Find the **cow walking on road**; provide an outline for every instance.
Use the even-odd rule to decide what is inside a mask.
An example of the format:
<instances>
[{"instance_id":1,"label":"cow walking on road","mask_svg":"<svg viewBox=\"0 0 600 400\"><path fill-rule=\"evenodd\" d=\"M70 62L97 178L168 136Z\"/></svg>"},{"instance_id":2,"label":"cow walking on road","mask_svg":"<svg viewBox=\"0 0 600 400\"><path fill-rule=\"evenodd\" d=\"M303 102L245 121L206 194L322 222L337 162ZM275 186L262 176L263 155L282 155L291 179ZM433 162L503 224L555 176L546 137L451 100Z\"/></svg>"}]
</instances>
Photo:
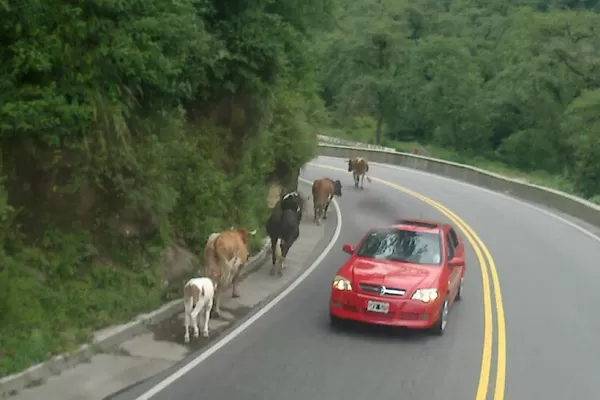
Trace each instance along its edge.
<instances>
[{"instance_id":1,"label":"cow walking on road","mask_svg":"<svg viewBox=\"0 0 600 400\"><path fill-rule=\"evenodd\" d=\"M245 228L238 227L224 232L211 234L206 244L204 253L207 272L206 276L210 277L218 284L215 292L213 312L217 317L221 317L220 302L220 295L231 285L232 287L232 297L237 298L239 295L237 286L240 274L243 268L247 264L249 257L249 252L248 248L249 236L256 234L256 230L249 232Z\"/></svg>"},{"instance_id":2,"label":"cow walking on road","mask_svg":"<svg viewBox=\"0 0 600 400\"><path fill-rule=\"evenodd\" d=\"M318 225L320 225L321 219L327 219L327 213L329 205L334 196L342 197L342 186L339 180L334 181L328 178L321 178L323 179L318 179L313 182L312 191L314 215L314 222Z\"/></svg>"},{"instance_id":3,"label":"cow walking on road","mask_svg":"<svg viewBox=\"0 0 600 400\"><path fill-rule=\"evenodd\" d=\"M371 178L366 174L369 170L369 165L367 159L362 157L356 157L349 159L348 164L348 172L353 172L354 184L357 189L359 186L359 180L360 178L360 189L364 189L364 182L365 176L370 184Z\"/></svg>"},{"instance_id":4,"label":"cow walking on road","mask_svg":"<svg viewBox=\"0 0 600 400\"><path fill-rule=\"evenodd\" d=\"M208 277L203 277L199 278L191 278L184 286L183 294L184 310L184 327L185 329L184 342L189 344L190 338L189 329L191 324L193 328L195 338L199 338L199 330L197 318L201 315L202 321L202 331L203 337L209 337L209 327L210 314L213 304L215 290L217 283Z\"/></svg>"},{"instance_id":5,"label":"cow walking on road","mask_svg":"<svg viewBox=\"0 0 600 400\"><path fill-rule=\"evenodd\" d=\"M299 193L294 191L284 195L274 208L268 221L267 220L266 230L271 242L272 260L272 267L269 275L275 275L282 276L286 257L292 245L296 241L300 234L299 227L302 217L303 207L303 200Z\"/></svg>"}]
</instances>

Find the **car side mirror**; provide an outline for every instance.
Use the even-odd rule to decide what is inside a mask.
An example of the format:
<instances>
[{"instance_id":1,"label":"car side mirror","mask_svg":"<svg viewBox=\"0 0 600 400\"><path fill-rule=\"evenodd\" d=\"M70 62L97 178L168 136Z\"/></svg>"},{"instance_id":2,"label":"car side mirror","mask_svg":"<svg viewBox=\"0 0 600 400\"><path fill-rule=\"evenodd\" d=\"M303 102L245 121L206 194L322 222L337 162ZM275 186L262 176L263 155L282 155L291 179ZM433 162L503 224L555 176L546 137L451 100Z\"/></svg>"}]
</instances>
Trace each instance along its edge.
<instances>
[{"instance_id":1,"label":"car side mirror","mask_svg":"<svg viewBox=\"0 0 600 400\"><path fill-rule=\"evenodd\" d=\"M459 267L464 265L464 260L460 257L453 257L448 263L449 266L452 267Z\"/></svg>"},{"instance_id":2,"label":"car side mirror","mask_svg":"<svg viewBox=\"0 0 600 400\"><path fill-rule=\"evenodd\" d=\"M343 251L350 254L353 254L355 250L355 247L353 245L349 244L344 244L343 247Z\"/></svg>"}]
</instances>

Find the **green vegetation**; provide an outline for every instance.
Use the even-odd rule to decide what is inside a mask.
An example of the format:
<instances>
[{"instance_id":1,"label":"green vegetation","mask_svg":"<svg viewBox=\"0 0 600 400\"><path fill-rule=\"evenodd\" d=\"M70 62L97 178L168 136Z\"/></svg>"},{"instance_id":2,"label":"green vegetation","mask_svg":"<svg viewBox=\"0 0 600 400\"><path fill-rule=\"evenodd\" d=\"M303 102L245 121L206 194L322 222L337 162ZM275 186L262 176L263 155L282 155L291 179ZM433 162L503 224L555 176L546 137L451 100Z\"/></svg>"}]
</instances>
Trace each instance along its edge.
<instances>
[{"instance_id":1,"label":"green vegetation","mask_svg":"<svg viewBox=\"0 0 600 400\"><path fill-rule=\"evenodd\" d=\"M154 0L96 1L26 0L15 2L0 1L0 166L0 376L12 373L89 340L93 330L125 320L159 305L168 295L162 285L170 266L163 263L164 253L176 243L200 256L209 233L237 224L261 229L267 216L267 184L274 180L293 186L297 169L315 154L314 126L325 123L316 117L324 114L315 79L315 55L312 49L313 37L330 18L332 6L328 1L212 0L183 0L171 3Z\"/></svg>"},{"instance_id":2,"label":"green vegetation","mask_svg":"<svg viewBox=\"0 0 600 400\"><path fill-rule=\"evenodd\" d=\"M184 247L199 257L208 234L237 224L261 229L267 215L267 185L274 181L293 186L298 168L315 154L316 132L377 144L467 163L591 197L600 195L600 37L600 9L595 2L495 0L325 0L182 0L175 2L128 0L71 1L25 0L13 3L0 0L0 255L0 376L15 372L89 340L93 330L122 321L160 304L171 295L165 279L177 283L197 266L179 268L164 261Z\"/></svg>"},{"instance_id":3,"label":"green vegetation","mask_svg":"<svg viewBox=\"0 0 600 400\"><path fill-rule=\"evenodd\" d=\"M519 0L501 1L457 0L451 1L341 0L342 4L334 28L318 41L320 83L323 87L322 95L332 116L328 127L320 130L323 134L387 146L410 152L416 148L419 153L472 165L576 194L592 200L600 200L600 34L600 5L596 2L556 0L523 1Z\"/></svg>"}]
</instances>

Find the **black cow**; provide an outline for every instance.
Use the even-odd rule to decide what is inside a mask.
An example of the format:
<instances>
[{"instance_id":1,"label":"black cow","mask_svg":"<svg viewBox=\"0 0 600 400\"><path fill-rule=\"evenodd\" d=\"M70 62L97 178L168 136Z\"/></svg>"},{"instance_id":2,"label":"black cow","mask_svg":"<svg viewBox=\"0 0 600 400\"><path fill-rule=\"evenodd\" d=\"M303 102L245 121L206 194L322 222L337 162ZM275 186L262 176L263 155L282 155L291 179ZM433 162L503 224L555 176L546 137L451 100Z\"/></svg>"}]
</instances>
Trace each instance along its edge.
<instances>
[{"instance_id":1,"label":"black cow","mask_svg":"<svg viewBox=\"0 0 600 400\"><path fill-rule=\"evenodd\" d=\"M266 230L271 240L272 258L272 268L269 275L275 275L276 271L279 276L282 276L283 263L292 245L299 236L299 227L302 216L303 205L303 201L300 195L296 192L291 192L282 197L274 208L266 226Z\"/></svg>"},{"instance_id":2,"label":"black cow","mask_svg":"<svg viewBox=\"0 0 600 400\"><path fill-rule=\"evenodd\" d=\"M284 195L278 203L282 211L288 209L286 210L291 210L297 212L299 216L299 223L301 220L304 206L304 202L302 198L298 192L293 191Z\"/></svg>"}]
</instances>

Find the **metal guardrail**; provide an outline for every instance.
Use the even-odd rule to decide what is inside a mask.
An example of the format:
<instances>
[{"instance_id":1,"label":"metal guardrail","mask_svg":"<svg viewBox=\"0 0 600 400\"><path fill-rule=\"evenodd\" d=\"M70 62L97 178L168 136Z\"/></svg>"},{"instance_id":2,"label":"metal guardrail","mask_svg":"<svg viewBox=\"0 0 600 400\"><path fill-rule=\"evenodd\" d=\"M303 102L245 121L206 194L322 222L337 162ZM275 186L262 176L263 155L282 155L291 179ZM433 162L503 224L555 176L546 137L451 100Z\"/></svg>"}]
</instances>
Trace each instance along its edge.
<instances>
[{"instance_id":1,"label":"metal guardrail","mask_svg":"<svg viewBox=\"0 0 600 400\"><path fill-rule=\"evenodd\" d=\"M362 143L333 137L317 134L318 141L322 143L337 145L349 146L359 148L363 148L373 150L379 150L391 152L395 152L397 151L393 148L376 145Z\"/></svg>"},{"instance_id":2,"label":"metal guardrail","mask_svg":"<svg viewBox=\"0 0 600 400\"><path fill-rule=\"evenodd\" d=\"M462 181L519 198L526 201L551 208L586 222L600 228L600 206L578 197L560 191L510 178L471 166L429 157L400 152L386 147L370 145L318 135L319 142L318 147L320 155L333 157L346 158L358 156L365 156L371 161L401 166L431 173Z\"/></svg>"}]
</instances>

